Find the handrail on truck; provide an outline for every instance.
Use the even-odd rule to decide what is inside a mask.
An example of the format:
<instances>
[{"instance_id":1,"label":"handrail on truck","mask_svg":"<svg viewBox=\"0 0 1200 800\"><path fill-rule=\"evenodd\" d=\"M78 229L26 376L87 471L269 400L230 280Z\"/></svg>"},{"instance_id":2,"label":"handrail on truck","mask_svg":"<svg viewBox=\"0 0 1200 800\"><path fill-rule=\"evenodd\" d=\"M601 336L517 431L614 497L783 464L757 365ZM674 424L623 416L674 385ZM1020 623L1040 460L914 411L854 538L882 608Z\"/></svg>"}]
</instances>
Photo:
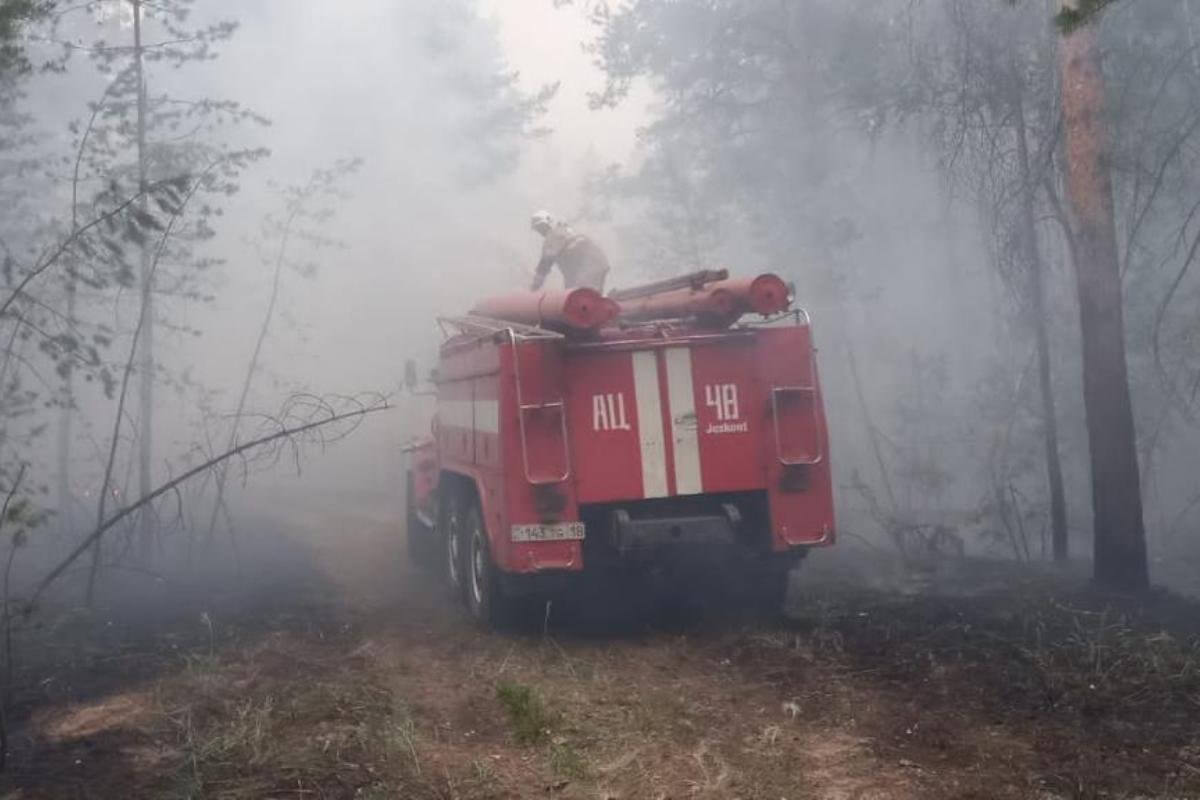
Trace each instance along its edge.
<instances>
[{"instance_id":1,"label":"handrail on truck","mask_svg":"<svg viewBox=\"0 0 1200 800\"><path fill-rule=\"evenodd\" d=\"M533 485L551 485L563 482L570 476L571 468L569 437L566 417L565 400L559 400L551 403L533 404L526 404L523 398L521 380L521 372L516 334L512 327L507 329L512 347L519 427L522 449L523 468L526 480ZM551 478L535 479L530 469L528 445L525 420L527 411L540 410L558 408L560 422L564 469L561 475Z\"/></svg>"}]
</instances>

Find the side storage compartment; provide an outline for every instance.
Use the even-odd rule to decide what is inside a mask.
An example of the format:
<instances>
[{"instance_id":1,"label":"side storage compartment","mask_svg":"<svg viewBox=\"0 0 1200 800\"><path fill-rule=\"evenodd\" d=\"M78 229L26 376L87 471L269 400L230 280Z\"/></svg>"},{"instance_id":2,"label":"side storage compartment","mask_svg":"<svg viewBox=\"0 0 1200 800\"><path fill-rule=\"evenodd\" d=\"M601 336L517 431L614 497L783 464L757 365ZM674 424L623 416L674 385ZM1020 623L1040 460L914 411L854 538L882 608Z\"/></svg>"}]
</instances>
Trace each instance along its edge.
<instances>
[{"instance_id":1,"label":"side storage compartment","mask_svg":"<svg viewBox=\"0 0 1200 800\"><path fill-rule=\"evenodd\" d=\"M764 439L763 459L766 467L772 547L777 552L797 547L831 545L834 539L834 511L827 428L811 332L807 324L793 327L764 329L760 332L756 356L759 379L768 401L769 433Z\"/></svg>"},{"instance_id":2,"label":"side storage compartment","mask_svg":"<svg viewBox=\"0 0 1200 800\"><path fill-rule=\"evenodd\" d=\"M582 540L586 534L579 518L574 485L572 438L564 379L562 339L552 337L515 337L502 351L502 376L498 388L501 401L501 434L504 462L505 520L494 519L498 527L490 532L493 559L506 576L528 576L557 571L580 571L583 567ZM536 585L505 579L517 591Z\"/></svg>"}]
</instances>

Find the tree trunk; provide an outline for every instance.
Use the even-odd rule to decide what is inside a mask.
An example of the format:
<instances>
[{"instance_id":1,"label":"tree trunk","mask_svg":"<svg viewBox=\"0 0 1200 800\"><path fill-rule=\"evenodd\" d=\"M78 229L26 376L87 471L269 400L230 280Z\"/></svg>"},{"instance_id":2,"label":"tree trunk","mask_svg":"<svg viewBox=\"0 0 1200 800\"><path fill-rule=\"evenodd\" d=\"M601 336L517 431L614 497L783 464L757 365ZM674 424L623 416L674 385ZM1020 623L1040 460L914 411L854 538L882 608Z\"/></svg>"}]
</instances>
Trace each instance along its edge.
<instances>
[{"instance_id":1,"label":"tree trunk","mask_svg":"<svg viewBox=\"0 0 1200 800\"><path fill-rule=\"evenodd\" d=\"M898 553L907 566L909 562L909 554L900 524L900 511L895 492L890 479L880 440L880 433L873 420L867 403L854 349L851 338L848 334L846 338L847 359L856 395L878 468L880 472L880 477L888 499L889 509L878 521L892 539Z\"/></svg>"},{"instance_id":2,"label":"tree trunk","mask_svg":"<svg viewBox=\"0 0 1200 800\"><path fill-rule=\"evenodd\" d=\"M298 200L285 222L275 264L269 301L247 369L235 413L232 421L226 450L233 450L236 446L240 423L244 414L248 396L258 369L263 346L271 325L278 299L283 271L285 267L287 250L291 238L292 228L301 209L302 200ZM223 465L215 470L216 494L206 535L210 541L214 535L217 519L224 502L224 494L228 472L228 465Z\"/></svg>"},{"instance_id":3,"label":"tree trunk","mask_svg":"<svg viewBox=\"0 0 1200 800\"><path fill-rule=\"evenodd\" d=\"M1183 0L1183 7L1184 25L1187 33L1191 56L1191 61L1194 72L1200 77L1200 53L1197 49L1197 41L1194 26L1194 18L1191 0Z\"/></svg>"},{"instance_id":4,"label":"tree trunk","mask_svg":"<svg viewBox=\"0 0 1200 800\"><path fill-rule=\"evenodd\" d=\"M73 530L73 520L74 502L71 489L71 458L72 432L75 409L74 386L74 364L69 363L63 377L62 394L57 435L57 495L58 529L63 536L69 537ZM68 330L72 336L77 335L76 328L77 287L72 266L67 279L66 321ZM73 223L73 230L78 228Z\"/></svg>"},{"instance_id":5,"label":"tree trunk","mask_svg":"<svg viewBox=\"0 0 1200 800\"><path fill-rule=\"evenodd\" d=\"M1021 184L1021 237L1025 263L1029 273L1030 308L1036 343L1043 427L1043 433L1051 517L1052 545L1054 560L1063 563L1068 557L1067 516L1053 391L1048 327L1045 306L1044 264L1041 257L1035 221L1035 187L1030 162L1022 89L1018 82L1014 82L1015 96L1015 116Z\"/></svg>"},{"instance_id":6,"label":"tree trunk","mask_svg":"<svg viewBox=\"0 0 1200 800\"><path fill-rule=\"evenodd\" d=\"M147 496L152 488L154 385L154 316L151 256L148 244L143 242L140 249L140 276L145 318L145 323L142 329L139 402L140 423L138 440L139 496ZM143 212L148 211L147 184L146 123L147 103L141 23L142 19L142 0L130 0L133 11L134 33L134 52L137 88L137 152L140 207ZM155 528L152 509L146 505L139 514L138 539L143 563L152 560Z\"/></svg>"},{"instance_id":7,"label":"tree trunk","mask_svg":"<svg viewBox=\"0 0 1200 800\"><path fill-rule=\"evenodd\" d=\"M1103 125L1104 87L1094 25L1085 25L1062 37L1059 45L1069 201L1077 248L1076 273L1082 337L1084 397L1090 453L1094 523L1094 578L1099 585L1120 590L1147 589L1149 580L1138 461L1126 362L1121 287L1111 180ZM1064 8L1071 6L1071 0L1064 0Z\"/></svg>"}]
</instances>

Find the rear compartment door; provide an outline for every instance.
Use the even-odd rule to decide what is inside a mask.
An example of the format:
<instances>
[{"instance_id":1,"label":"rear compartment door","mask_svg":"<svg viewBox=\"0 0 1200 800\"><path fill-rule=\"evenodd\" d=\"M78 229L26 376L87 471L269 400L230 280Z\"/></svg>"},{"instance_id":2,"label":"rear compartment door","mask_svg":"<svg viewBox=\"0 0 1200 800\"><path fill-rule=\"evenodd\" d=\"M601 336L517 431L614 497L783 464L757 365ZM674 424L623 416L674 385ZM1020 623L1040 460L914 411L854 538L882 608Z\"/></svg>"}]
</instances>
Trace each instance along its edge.
<instances>
[{"instance_id":1,"label":"rear compartment door","mask_svg":"<svg viewBox=\"0 0 1200 800\"><path fill-rule=\"evenodd\" d=\"M753 338L739 337L715 342L668 348L663 353L669 408L675 495L742 491L763 488L765 472L761 457L761 438L766 417L755 371Z\"/></svg>"},{"instance_id":2,"label":"rear compartment door","mask_svg":"<svg viewBox=\"0 0 1200 800\"><path fill-rule=\"evenodd\" d=\"M713 342L635 350L574 352L567 360L568 404L575 480L579 503L594 503L758 489L765 484L765 472L760 456L766 409L755 376L752 337L736 336Z\"/></svg>"},{"instance_id":3,"label":"rear compartment door","mask_svg":"<svg viewBox=\"0 0 1200 800\"><path fill-rule=\"evenodd\" d=\"M572 451L572 464L579 503L594 503L667 496L664 436L656 353L652 351L624 351L576 352L567 359L568 414Z\"/></svg>"}]
</instances>

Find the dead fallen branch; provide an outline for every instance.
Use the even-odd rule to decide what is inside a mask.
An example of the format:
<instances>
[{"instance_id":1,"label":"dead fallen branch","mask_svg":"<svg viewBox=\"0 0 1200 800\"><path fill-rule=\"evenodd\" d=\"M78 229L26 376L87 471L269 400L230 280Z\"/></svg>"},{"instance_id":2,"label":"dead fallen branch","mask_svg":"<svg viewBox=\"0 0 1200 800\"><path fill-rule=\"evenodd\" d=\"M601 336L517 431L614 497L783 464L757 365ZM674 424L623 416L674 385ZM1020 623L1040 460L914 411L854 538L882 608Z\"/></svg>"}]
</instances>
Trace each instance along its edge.
<instances>
[{"instance_id":1,"label":"dead fallen branch","mask_svg":"<svg viewBox=\"0 0 1200 800\"><path fill-rule=\"evenodd\" d=\"M56 580L83 554L103 537L107 531L134 513L193 478L210 470L234 458L244 458L252 451L274 446L276 459L280 447L289 443L298 448L297 440L307 434L317 433L329 426L347 422L357 423L367 415L390 409L386 398L377 396L368 403L353 399L356 407L350 411L336 412L329 402L304 394L303 405L311 412L306 423L289 425L285 422L293 415L285 411L277 429L210 458L131 503L103 521L37 583L25 607L26 613L31 612L37 601L49 586ZM320 435L317 440L323 445L329 440ZM350 431L343 431L341 436L347 435Z\"/></svg>"}]
</instances>

